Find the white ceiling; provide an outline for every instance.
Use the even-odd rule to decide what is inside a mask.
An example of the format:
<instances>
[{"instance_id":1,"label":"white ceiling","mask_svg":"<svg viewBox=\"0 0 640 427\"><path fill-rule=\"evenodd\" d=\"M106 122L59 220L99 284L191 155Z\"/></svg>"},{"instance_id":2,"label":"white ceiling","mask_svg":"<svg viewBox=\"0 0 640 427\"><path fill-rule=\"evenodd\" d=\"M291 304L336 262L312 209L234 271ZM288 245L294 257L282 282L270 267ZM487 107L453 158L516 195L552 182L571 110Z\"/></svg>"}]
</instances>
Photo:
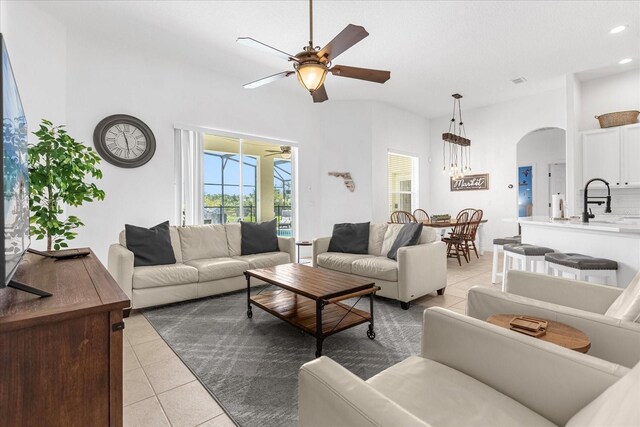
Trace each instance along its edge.
<instances>
[{"instance_id":1,"label":"white ceiling","mask_svg":"<svg viewBox=\"0 0 640 427\"><path fill-rule=\"evenodd\" d=\"M463 93L463 109L492 104L564 86L564 74L612 66L622 58L631 57L635 60L626 66L618 66L620 71L636 67L640 61L640 1L442 1L340 1L318 0L314 2L314 45L324 45L349 23L363 25L371 35L333 61L338 64L391 70L391 79L383 85L328 75L326 85L330 100L348 100L367 99L383 101L427 117L433 117L448 114L452 106L451 93ZM188 58L234 79L238 85L291 68L290 64L276 57L235 43L237 36L248 36L293 54L301 50L308 40L308 3L304 0L288 1L52 1L36 3L71 27L94 33L98 36L161 51L178 59ZM286 91L306 97L294 76L254 90L269 91ZM630 27L620 34L610 35L609 29L624 23ZM510 80L523 75L529 81L515 86Z\"/></svg>"}]
</instances>

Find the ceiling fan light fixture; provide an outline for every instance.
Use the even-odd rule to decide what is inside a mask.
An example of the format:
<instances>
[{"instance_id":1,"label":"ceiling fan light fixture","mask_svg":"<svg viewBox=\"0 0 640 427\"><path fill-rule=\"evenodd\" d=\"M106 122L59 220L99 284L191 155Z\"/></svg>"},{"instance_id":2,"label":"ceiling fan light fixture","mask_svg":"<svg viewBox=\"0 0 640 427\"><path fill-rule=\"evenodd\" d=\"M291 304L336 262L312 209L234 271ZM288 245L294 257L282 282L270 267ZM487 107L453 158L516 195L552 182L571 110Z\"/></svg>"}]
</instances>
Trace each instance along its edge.
<instances>
[{"instance_id":1,"label":"ceiling fan light fixture","mask_svg":"<svg viewBox=\"0 0 640 427\"><path fill-rule=\"evenodd\" d=\"M284 152L281 154L281 158L286 160L291 159L292 155L291 156L291 152Z\"/></svg>"},{"instance_id":2,"label":"ceiling fan light fixture","mask_svg":"<svg viewBox=\"0 0 640 427\"><path fill-rule=\"evenodd\" d=\"M301 85L311 93L323 85L327 74L327 68L324 64L316 62L307 62L299 65L296 70L297 77Z\"/></svg>"}]
</instances>

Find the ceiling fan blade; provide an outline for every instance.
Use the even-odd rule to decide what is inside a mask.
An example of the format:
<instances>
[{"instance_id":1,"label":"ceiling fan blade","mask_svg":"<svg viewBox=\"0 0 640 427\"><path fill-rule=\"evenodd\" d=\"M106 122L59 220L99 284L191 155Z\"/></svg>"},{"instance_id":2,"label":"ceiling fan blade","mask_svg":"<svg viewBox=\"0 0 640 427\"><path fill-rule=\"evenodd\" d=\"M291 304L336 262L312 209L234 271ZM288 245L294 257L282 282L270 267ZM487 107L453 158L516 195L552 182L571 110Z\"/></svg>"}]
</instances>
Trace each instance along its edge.
<instances>
[{"instance_id":1,"label":"ceiling fan blade","mask_svg":"<svg viewBox=\"0 0 640 427\"><path fill-rule=\"evenodd\" d=\"M313 102L316 103L320 103L325 101L328 100L328 97L324 84L319 88L317 89L312 93Z\"/></svg>"},{"instance_id":2,"label":"ceiling fan blade","mask_svg":"<svg viewBox=\"0 0 640 427\"><path fill-rule=\"evenodd\" d=\"M283 71L285 72L278 73L243 85L244 88L248 88L253 89L261 86L278 80L289 76L290 75L296 73L293 71Z\"/></svg>"},{"instance_id":3,"label":"ceiling fan blade","mask_svg":"<svg viewBox=\"0 0 640 427\"><path fill-rule=\"evenodd\" d=\"M255 48L280 57L286 60L293 60L297 61L297 58L295 56L280 50L268 45L249 37L237 37L237 42L244 45Z\"/></svg>"},{"instance_id":4,"label":"ceiling fan blade","mask_svg":"<svg viewBox=\"0 0 640 427\"><path fill-rule=\"evenodd\" d=\"M264 157L275 156L279 154L283 154L279 151L278 152L270 154L265 155Z\"/></svg>"},{"instance_id":5,"label":"ceiling fan blade","mask_svg":"<svg viewBox=\"0 0 640 427\"><path fill-rule=\"evenodd\" d=\"M361 26L349 24L322 49L318 53L318 58L326 57L327 61L332 61L342 53L369 35L369 33Z\"/></svg>"},{"instance_id":6,"label":"ceiling fan blade","mask_svg":"<svg viewBox=\"0 0 640 427\"><path fill-rule=\"evenodd\" d=\"M336 65L329 70L333 75L369 81L379 83L385 83L390 77L390 71L378 70L364 68L360 68L340 65Z\"/></svg>"}]
</instances>

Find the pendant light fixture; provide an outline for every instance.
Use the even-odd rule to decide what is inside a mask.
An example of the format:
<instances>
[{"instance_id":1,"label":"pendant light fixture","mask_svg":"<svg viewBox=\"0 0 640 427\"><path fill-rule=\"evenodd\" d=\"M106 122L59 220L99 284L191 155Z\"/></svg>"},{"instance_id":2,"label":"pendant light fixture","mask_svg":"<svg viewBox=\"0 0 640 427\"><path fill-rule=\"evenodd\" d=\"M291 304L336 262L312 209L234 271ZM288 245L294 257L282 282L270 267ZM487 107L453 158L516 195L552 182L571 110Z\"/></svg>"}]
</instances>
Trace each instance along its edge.
<instances>
[{"instance_id":1,"label":"pendant light fixture","mask_svg":"<svg viewBox=\"0 0 640 427\"><path fill-rule=\"evenodd\" d=\"M442 134L443 144L443 172L453 178L460 178L471 172L471 141L467 138L462 117L460 101L463 95L457 94L453 94L454 101L453 104L453 112L448 132ZM456 108L458 117L456 119ZM448 153L448 162L447 159L447 151Z\"/></svg>"}]
</instances>

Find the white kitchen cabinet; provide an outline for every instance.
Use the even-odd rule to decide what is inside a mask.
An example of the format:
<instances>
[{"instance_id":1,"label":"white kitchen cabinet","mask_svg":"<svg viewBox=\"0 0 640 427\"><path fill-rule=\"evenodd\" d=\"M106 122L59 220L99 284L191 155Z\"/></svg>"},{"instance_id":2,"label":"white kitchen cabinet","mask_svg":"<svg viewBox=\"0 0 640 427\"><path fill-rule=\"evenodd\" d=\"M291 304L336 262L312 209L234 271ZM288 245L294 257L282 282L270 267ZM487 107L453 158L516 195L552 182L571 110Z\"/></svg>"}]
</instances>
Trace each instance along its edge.
<instances>
[{"instance_id":1,"label":"white kitchen cabinet","mask_svg":"<svg viewBox=\"0 0 640 427\"><path fill-rule=\"evenodd\" d=\"M621 128L621 153L622 157L621 180L621 185L624 187L640 187L640 126L630 126L628 127Z\"/></svg>"},{"instance_id":2,"label":"white kitchen cabinet","mask_svg":"<svg viewBox=\"0 0 640 427\"><path fill-rule=\"evenodd\" d=\"M589 180L593 178L601 178L609 182L611 188L640 188L640 124L623 126L582 132L582 187ZM593 182L590 187L592 188L605 187L601 182Z\"/></svg>"}]
</instances>

